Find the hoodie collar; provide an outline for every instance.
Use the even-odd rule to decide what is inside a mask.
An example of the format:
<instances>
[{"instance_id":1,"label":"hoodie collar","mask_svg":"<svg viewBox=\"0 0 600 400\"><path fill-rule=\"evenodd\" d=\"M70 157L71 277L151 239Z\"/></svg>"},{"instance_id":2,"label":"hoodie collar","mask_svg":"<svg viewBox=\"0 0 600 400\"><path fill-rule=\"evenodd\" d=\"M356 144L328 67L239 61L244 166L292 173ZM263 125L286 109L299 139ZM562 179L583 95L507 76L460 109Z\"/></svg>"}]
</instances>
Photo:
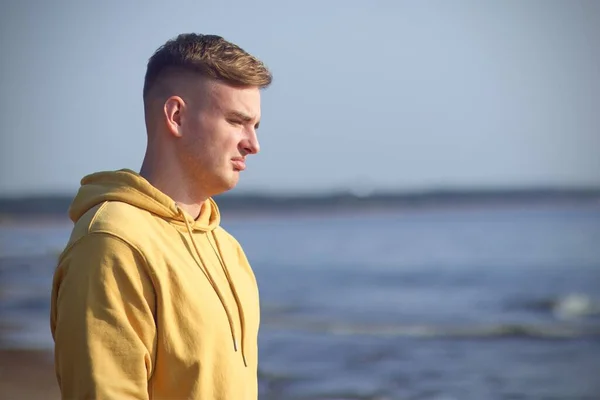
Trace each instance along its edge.
<instances>
[{"instance_id":1,"label":"hoodie collar","mask_svg":"<svg viewBox=\"0 0 600 400\"><path fill-rule=\"evenodd\" d=\"M81 186L69 209L69 216L74 223L89 210L97 205L107 201L117 201L126 203L145 210L184 228L186 220L192 230L207 231L213 231L220 223L220 214L216 203L210 198L206 200L202 207L199 217L194 219L188 214L179 209L175 201L165 194L150 184L147 180L137 173L128 169L99 172L85 176L81 181Z\"/></svg>"}]
</instances>

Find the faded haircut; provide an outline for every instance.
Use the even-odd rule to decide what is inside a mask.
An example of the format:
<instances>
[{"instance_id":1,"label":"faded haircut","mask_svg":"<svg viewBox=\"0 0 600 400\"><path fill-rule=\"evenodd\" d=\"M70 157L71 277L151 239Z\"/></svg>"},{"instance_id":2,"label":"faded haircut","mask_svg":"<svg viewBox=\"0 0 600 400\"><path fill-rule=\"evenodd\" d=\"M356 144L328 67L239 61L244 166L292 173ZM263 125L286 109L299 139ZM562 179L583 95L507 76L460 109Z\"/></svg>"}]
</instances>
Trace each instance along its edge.
<instances>
[{"instance_id":1,"label":"faded haircut","mask_svg":"<svg viewBox=\"0 0 600 400\"><path fill-rule=\"evenodd\" d=\"M264 63L238 46L217 35L209 35L190 33L185 33L173 38L157 49L148 61L143 90L143 97L145 101L148 94L157 82L169 73L181 71L196 73L200 76L208 77L238 87L254 86L262 89L268 87L272 81L272 75Z\"/></svg>"}]
</instances>

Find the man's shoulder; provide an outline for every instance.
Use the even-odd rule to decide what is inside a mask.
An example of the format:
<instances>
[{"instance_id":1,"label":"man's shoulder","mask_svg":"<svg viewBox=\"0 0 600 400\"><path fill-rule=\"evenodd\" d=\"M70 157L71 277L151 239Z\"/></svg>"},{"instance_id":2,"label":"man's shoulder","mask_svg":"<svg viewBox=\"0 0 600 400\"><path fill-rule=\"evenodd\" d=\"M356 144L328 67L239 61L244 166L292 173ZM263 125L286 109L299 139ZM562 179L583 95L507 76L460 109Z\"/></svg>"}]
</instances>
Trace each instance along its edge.
<instances>
[{"instance_id":1,"label":"man's shoulder","mask_svg":"<svg viewBox=\"0 0 600 400\"><path fill-rule=\"evenodd\" d=\"M152 221L155 217L149 212L124 202L114 201L106 201L95 206L82 215L80 219L75 223L71 237L71 242L91 234L103 233L118 237L128 242L130 242L137 237L143 232L147 232Z\"/></svg>"}]
</instances>

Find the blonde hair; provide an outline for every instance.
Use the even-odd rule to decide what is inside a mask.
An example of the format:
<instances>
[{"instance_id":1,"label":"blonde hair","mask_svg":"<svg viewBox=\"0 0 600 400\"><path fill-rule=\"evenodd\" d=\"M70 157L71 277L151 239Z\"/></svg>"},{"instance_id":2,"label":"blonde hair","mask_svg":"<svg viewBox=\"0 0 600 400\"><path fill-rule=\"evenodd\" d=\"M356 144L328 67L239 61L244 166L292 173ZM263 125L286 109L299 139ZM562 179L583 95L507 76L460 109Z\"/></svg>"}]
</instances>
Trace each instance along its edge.
<instances>
[{"instance_id":1,"label":"blonde hair","mask_svg":"<svg viewBox=\"0 0 600 400\"><path fill-rule=\"evenodd\" d=\"M236 86L254 86L262 89L268 87L272 81L272 74L261 61L238 46L217 35L208 35L189 33L179 35L158 48L148 61L144 83L143 94L144 100L157 81L170 71L184 71L191 72Z\"/></svg>"}]
</instances>

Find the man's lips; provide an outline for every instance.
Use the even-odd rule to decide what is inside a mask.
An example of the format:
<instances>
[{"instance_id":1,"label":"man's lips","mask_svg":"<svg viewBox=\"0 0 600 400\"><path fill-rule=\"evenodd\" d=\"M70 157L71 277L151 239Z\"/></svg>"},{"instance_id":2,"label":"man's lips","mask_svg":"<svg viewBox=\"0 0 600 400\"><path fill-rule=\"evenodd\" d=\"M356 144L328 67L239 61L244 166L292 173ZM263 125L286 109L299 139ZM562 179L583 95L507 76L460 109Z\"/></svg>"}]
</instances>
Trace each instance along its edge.
<instances>
[{"instance_id":1,"label":"man's lips","mask_svg":"<svg viewBox=\"0 0 600 400\"><path fill-rule=\"evenodd\" d=\"M236 158L234 158L231 160L234 167L234 169L239 170L237 171L242 171L246 168L245 159L240 157Z\"/></svg>"}]
</instances>

